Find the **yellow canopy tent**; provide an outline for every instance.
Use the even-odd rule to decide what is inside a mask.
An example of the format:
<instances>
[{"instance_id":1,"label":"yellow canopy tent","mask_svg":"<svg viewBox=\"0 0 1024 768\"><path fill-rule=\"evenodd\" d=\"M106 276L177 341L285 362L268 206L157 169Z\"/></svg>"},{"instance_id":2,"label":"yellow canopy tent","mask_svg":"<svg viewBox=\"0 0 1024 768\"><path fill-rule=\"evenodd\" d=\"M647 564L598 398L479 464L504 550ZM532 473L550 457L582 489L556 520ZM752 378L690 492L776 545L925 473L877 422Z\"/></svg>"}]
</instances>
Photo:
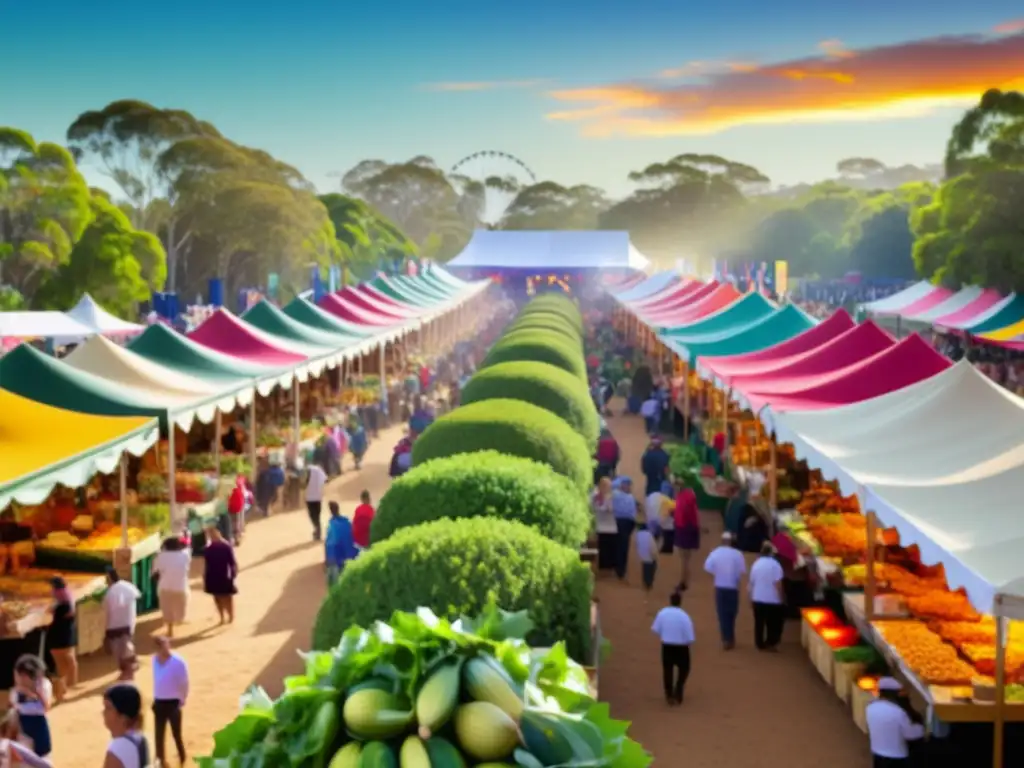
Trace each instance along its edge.
<instances>
[{"instance_id":1,"label":"yellow canopy tent","mask_svg":"<svg viewBox=\"0 0 1024 768\"><path fill-rule=\"evenodd\" d=\"M94 474L113 472L119 465L125 451L137 456L145 452L158 438L158 422L155 418L98 416L69 411L38 403L0 388L0 511L14 501L26 504L37 504L45 500L55 486L79 487L86 484Z\"/></svg>"}]
</instances>

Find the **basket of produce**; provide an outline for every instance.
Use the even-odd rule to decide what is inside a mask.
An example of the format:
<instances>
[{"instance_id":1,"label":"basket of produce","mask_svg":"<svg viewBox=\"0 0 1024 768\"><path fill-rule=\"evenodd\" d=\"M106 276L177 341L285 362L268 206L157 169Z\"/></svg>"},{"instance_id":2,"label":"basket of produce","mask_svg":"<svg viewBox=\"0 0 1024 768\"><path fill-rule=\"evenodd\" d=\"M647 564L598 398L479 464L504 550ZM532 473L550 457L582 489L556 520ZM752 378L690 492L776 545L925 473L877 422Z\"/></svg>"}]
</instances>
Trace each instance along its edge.
<instances>
[{"instance_id":1,"label":"basket of produce","mask_svg":"<svg viewBox=\"0 0 1024 768\"><path fill-rule=\"evenodd\" d=\"M285 693L274 702L258 687L245 694L238 718L214 736L214 754L198 759L199 766L254 765L277 768L302 764L347 768L371 766L492 766L517 764L523 766L586 766L590 768L646 768L653 759L625 734L629 724L611 719L608 705L596 702L589 693L586 671L570 660L561 644L546 650L531 649L522 639L533 626L524 613L510 614L491 608L481 619L449 622L422 608L414 614L396 612L388 625L380 623L369 629L350 627L334 651L307 653L305 674L285 680Z\"/></svg>"}]
</instances>

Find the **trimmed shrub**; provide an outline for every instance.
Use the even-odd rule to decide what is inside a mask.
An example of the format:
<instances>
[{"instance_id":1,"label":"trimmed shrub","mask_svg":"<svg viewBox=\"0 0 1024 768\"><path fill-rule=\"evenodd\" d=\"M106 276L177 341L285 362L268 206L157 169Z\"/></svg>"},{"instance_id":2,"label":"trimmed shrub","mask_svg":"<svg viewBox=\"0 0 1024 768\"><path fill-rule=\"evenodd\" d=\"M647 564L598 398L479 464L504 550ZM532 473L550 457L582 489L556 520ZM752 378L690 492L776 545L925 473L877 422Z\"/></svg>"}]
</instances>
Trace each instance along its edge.
<instances>
[{"instance_id":1,"label":"trimmed shrub","mask_svg":"<svg viewBox=\"0 0 1024 768\"><path fill-rule=\"evenodd\" d=\"M527 639L533 646L544 647L563 639L572 658L586 662L590 643L590 604L592 581L589 567L580 561L577 551L556 543L521 523L490 519L438 520L399 531L349 563L319 609L313 632L313 649L326 650L336 647L346 629L354 625L369 627L376 621L387 621L395 610L413 611L421 605L453 620L461 615L478 616L491 600L505 610L527 610L536 627Z\"/></svg>"},{"instance_id":2,"label":"trimmed shrub","mask_svg":"<svg viewBox=\"0 0 1024 768\"><path fill-rule=\"evenodd\" d=\"M535 313L517 319L505 329L505 335L525 331L556 334L560 340L564 340L574 348L582 345L582 339L577 331L560 316L547 313Z\"/></svg>"},{"instance_id":3,"label":"trimmed shrub","mask_svg":"<svg viewBox=\"0 0 1024 768\"><path fill-rule=\"evenodd\" d=\"M559 416L584 438L588 446L595 446L599 433L599 422L598 415L587 388L576 376L546 362L512 361L487 367L477 372L460 392L460 403L465 405L490 399L507 398L524 401L543 408Z\"/></svg>"},{"instance_id":4,"label":"trimmed shrub","mask_svg":"<svg viewBox=\"0 0 1024 768\"><path fill-rule=\"evenodd\" d=\"M435 459L480 451L492 450L541 462L572 481L581 491L586 492L592 483L593 463L588 445L564 420L539 406L513 399L493 399L462 406L436 420L413 444L413 466Z\"/></svg>"},{"instance_id":5,"label":"trimmed shrub","mask_svg":"<svg viewBox=\"0 0 1024 768\"><path fill-rule=\"evenodd\" d=\"M524 330L508 334L498 341L490 350L480 367L481 369L504 362L527 361L548 363L577 376L583 382L587 382L587 374L581 346L574 348L569 341L565 340L550 332Z\"/></svg>"},{"instance_id":6,"label":"trimmed shrub","mask_svg":"<svg viewBox=\"0 0 1024 768\"><path fill-rule=\"evenodd\" d=\"M494 451L484 451L432 460L415 467L395 480L381 499L371 525L371 540L375 545L401 529L444 518L464 518L487 517L517 521L535 529L547 538L573 548L578 548L588 537L591 527L592 516L585 498L571 481L539 462Z\"/></svg>"},{"instance_id":7,"label":"trimmed shrub","mask_svg":"<svg viewBox=\"0 0 1024 768\"><path fill-rule=\"evenodd\" d=\"M556 314L563 318L582 334L584 328L583 319L578 307L565 297L539 297L530 302L521 311L518 317L525 317L537 313L542 313Z\"/></svg>"}]
</instances>

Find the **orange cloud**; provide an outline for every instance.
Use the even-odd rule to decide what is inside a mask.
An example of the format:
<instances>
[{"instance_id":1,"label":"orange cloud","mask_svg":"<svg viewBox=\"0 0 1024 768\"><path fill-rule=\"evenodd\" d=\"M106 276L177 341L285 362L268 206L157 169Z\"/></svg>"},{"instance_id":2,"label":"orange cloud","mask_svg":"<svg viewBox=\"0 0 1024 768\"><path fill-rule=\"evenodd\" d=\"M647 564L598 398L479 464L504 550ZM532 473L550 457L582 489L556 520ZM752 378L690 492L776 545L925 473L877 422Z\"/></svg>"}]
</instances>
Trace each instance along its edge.
<instances>
[{"instance_id":1,"label":"orange cloud","mask_svg":"<svg viewBox=\"0 0 1024 768\"><path fill-rule=\"evenodd\" d=\"M819 44L821 54L803 59L764 65L733 66L701 76L697 82L671 86L651 81L553 91L548 96L571 107L547 115L548 119L581 123L583 135L598 137L618 135L649 136L705 135L748 124L873 120L926 114L941 106L957 106L975 101L988 88L1024 89L1024 29L1018 32L925 39L894 45L848 51L835 40Z\"/></svg>"},{"instance_id":2,"label":"orange cloud","mask_svg":"<svg viewBox=\"0 0 1024 768\"><path fill-rule=\"evenodd\" d=\"M1024 19L1018 19L999 24L994 29L995 34L1014 34L1024 32Z\"/></svg>"},{"instance_id":3,"label":"orange cloud","mask_svg":"<svg viewBox=\"0 0 1024 768\"><path fill-rule=\"evenodd\" d=\"M523 80L479 81L430 83L424 86L426 90L450 92L471 92L504 89L523 89L541 86L550 82L543 79L529 79Z\"/></svg>"}]
</instances>

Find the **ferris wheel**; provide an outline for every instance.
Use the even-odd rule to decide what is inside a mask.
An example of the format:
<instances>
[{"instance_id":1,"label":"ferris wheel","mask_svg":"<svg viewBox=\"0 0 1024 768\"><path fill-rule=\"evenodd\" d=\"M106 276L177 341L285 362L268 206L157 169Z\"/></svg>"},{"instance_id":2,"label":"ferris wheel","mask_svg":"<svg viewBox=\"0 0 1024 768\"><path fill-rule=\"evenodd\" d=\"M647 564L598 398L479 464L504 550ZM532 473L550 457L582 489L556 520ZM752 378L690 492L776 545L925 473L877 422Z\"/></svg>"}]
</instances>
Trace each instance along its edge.
<instances>
[{"instance_id":1,"label":"ferris wheel","mask_svg":"<svg viewBox=\"0 0 1024 768\"><path fill-rule=\"evenodd\" d=\"M495 225L501 218L520 190L537 182L535 174L524 162L510 153L493 150L485 150L472 153L455 163L449 171L449 175L458 186L461 181L462 191L471 184L477 188L483 196L479 218L489 226Z\"/></svg>"}]
</instances>

